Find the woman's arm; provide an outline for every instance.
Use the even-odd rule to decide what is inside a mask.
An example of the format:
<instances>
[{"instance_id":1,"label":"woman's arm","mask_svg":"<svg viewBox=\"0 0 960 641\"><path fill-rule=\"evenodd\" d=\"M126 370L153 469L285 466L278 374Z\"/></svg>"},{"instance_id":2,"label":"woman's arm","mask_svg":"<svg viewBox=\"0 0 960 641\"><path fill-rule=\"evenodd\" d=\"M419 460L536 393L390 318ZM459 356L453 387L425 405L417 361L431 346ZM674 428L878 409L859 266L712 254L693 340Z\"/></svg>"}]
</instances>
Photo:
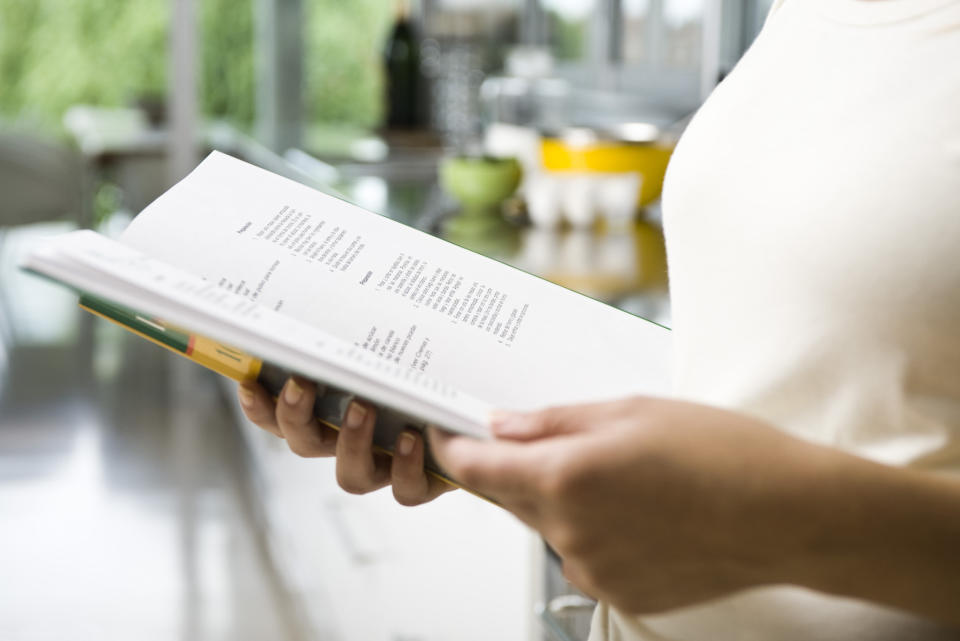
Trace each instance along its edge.
<instances>
[{"instance_id":1,"label":"woman's arm","mask_svg":"<svg viewBox=\"0 0 960 641\"><path fill-rule=\"evenodd\" d=\"M483 442L436 432L431 436L437 458L451 474L469 486L493 497L542 534L562 556L568 577L589 593L631 613L653 613L691 604L750 587L786 583L887 604L960 626L960 481L933 474L883 466L828 448L797 440L755 419L714 408L666 400L639 398L615 402L555 409L535 414L505 417L494 426L502 440Z\"/></svg>"},{"instance_id":2,"label":"woman's arm","mask_svg":"<svg viewBox=\"0 0 960 641\"><path fill-rule=\"evenodd\" d=\"M828 451L823 455L825 469L816 485L817 495L810 497L820 503L809 508L832 527L810 538L805 543L802 556L807 559L806 568L798 567L794 570L800 584L827 592L866 599L905 609L960 626L960 480L929 472L883 466L845 454Z\"/></svg>"}]
</instances>

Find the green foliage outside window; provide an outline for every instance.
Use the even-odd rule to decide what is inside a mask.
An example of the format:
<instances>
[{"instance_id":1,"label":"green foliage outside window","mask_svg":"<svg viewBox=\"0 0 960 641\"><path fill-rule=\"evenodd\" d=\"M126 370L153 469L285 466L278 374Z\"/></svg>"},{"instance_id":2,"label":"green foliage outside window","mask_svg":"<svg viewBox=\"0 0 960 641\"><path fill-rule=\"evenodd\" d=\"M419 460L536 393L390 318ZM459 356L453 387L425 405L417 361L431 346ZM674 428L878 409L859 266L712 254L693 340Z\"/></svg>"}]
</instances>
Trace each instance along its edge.
<instances>
[{"instance_id":1,"label":"green foliage outside window","mask_svg":"<svg viewBox=\"0 0 960 641\"><path fill-rule=\"evenodd\" d=\"M0 5L0 113L47 127L58 125L63 112L72 104L83 103L111 106L126 104L134 94L158 93L164 89L167 11L167 2L98 0L4 0Z\"/></svg>"},{"instance_id":2,"label":"green foliage outside window","mask_svg":"<svg viewBox=\"0 0 960 641\"><path fill-rule=\"evenodd\" d=\"M577 20L564 17L561 13L554 11L548 11L547 14L550 26L552 52L559 60L568 61L581 61L586 55L586 33L589 26L585 20Z\"/></svg>"},{"instance_id":3,"label":"green foliage outside window","mask_svg":"<svg viewBox=\"0 0 960 641\"><path fill-rule=\"evenodd\" d=\"M379 124L383 116L383 89L382 54L383 44L394 18L394 0L308 0L306 59L304 65L307 87L307 110L313 122L340 122L369 127Z\"/></svg>"},{"instance_id":4,"label":"green foliage outside window","mask_svg":"<svg viewBox=\"0 0 960 641\"><path fill-rule=\"evenodd\" d=\"M201 91L203 112L210 116L226 119L243 128L249 128L255 117L254 35L253 0L200 0L200 22L202 37L202 54Z\"/></svg>"},{"instance_id":5,"label":"green foliage outside window","mask_svg":"<svg viewBox=\"0 0 960 641\"><path fill-rule=\"evenodd\" d=\"M136 98L161 96L166 90L168 35L171 2L165 0L1 0L0 5L0 119L25 121L49 129L57 129L68 106L80 103L109 107L130 105ZM382 119L382 79L380 50L393 15L390 0L305 0L305 53L306 111L309 122L340 123L363 127L373 127ZM255 121L253 0L198 0L202 33L201 90L203 113L213 117L224 118L245 129Z\"/></svg>"}]
</instances>

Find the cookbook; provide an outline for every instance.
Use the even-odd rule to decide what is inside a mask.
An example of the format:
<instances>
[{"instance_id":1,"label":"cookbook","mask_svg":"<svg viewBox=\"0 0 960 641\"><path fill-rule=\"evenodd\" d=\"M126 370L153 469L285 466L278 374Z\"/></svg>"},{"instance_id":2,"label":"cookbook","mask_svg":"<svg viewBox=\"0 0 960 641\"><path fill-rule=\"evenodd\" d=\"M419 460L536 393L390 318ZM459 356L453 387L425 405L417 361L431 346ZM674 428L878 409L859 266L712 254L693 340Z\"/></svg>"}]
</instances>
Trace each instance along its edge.
<instances>
[{"instance_id":1,"label":"cookbook","mask_svg":"<svg viewBox=\"0 0 960 641\"><path fill-rule=\"evenodd\" d=\"M379 408L375 444L389 453L400 430L430 425L479 438L490 438L489 418L496 409L523 411L556 405L607 400L636 394L666 395L670 387L671 333L663 327L224 154L214 151L189 175L140 213L117 240L84 229L47 240L27 257L22 267L78 291L82 307L238 381L258 380L275 394L293 372L321 384L315 409L319 420L337 428L351 399L360 397Z\"/></svg>"}]
</instances>

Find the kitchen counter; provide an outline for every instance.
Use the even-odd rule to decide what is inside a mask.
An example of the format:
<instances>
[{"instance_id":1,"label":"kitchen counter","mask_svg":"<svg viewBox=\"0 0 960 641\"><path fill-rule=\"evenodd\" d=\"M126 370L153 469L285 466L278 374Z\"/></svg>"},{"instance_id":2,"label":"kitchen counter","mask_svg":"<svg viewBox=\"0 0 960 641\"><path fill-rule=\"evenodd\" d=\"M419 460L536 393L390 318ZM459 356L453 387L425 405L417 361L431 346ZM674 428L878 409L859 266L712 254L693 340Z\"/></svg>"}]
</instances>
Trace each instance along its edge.
<instances>
[{"instance_id":1,"label":"kitchen counter","mask_svg":"<svg viewBox=\"0 0 960 641\"><path fill-rule=\"evenodd\" d=\"M342 165L337 167L338 177L331 185L348 199L365 208L607 303L665 325L669 325L666 259L658 203L648 208L642 219L628 225L612 228L601 224L591 229L544 229L525 224L522 216L505 216L494 213L465 213L440 187L436 176L440 154L427 155L422 151L411 157L399 154L383 163ZM515 202L506 204L505 210L517 209Z\"/></svg>"}]
</instances>

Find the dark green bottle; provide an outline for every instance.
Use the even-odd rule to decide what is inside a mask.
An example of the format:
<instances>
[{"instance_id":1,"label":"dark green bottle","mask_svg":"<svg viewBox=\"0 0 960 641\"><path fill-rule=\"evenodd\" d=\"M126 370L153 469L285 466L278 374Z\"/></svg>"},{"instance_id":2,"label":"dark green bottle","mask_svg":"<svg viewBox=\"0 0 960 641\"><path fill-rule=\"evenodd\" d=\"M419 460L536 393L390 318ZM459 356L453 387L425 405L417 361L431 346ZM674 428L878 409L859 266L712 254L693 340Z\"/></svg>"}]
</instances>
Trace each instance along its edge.
<instances>
[{"instance_id":1,"label":"dark green bottle","mask_svg":"<svg viewBox=\"0 0 960 641\"><path fill-rule=\"evenodd\" d=\"M419 42L415 27L410 18L410 6L408 0L402 0L397 3L397 18L386 44L385 59L387 94L387 127L391 129L408 129L417 127L422 124L420 105L420 51Z\"/></svg>"}]
</instances>

